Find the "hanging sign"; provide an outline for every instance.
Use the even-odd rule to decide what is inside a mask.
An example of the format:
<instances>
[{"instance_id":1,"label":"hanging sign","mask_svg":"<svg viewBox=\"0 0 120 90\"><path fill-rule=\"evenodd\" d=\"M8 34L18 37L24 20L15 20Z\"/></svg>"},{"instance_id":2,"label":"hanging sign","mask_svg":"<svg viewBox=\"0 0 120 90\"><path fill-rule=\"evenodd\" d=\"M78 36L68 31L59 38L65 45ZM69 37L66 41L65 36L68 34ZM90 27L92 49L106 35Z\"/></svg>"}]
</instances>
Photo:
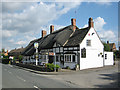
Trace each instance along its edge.
<instances>
[{"instance_id":1,"label":"hanging sign","mask_svg":"<svg viewBox=\"0 0 120 90\"><path fill-rule=\"evenodd\" d=\"M34 48L38 48L38 43L35 42L34 44Z\"/></svg>"},{"instance_id":2,"label":"hanging sign","mask_svg":"<svg viewBox=\"0 0 120 90\"><path fill-rule=\"evenodd\" d=\"M54 56L55 54L56 53L50 52L49 51L49 55Z\"/></svg>"}]
</instances>

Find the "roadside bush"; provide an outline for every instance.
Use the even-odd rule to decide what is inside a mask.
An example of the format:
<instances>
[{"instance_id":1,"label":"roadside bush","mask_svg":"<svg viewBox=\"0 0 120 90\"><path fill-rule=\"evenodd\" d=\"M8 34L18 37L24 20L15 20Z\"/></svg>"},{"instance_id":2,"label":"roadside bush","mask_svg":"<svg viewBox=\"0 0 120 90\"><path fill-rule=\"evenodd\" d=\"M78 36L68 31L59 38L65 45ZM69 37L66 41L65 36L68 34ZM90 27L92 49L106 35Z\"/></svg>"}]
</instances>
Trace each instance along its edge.
<instances>
[{"instance_id":1,"label":"roadside bush","mask_svg":"<svg viewBox=\"0 0 120 90\"><path fill-rule=\"evenodd\" d=\"M4 64L9 64L9 61L11 60L4 58L2 60L3 65Z\"/></svg>"},{"instance_id":2,"label":"roadside bush","mask_svg":"<svg viewBox=\"0 0 120 90\"><path fill-rule=\"evenodd\" d=\"M49 63L47 64L46 64L48 69L51 69L49 70L54 71L54 64L52 63L53 64Z\"/></svg>"},{"instance_id":3,"label":"roadside bush","mask_svg":"<svg viewBox=\"0 0 120 90\"><path fill-rule=\"evenodd\" d=\"M58 65L56 65L56 66L52 63L52 64L50 63L46 64L46 65L48 69L48 72L50 68L50 71L54 71L54 67L55 68L57 69L61 67Z\"/></svg>"},{"instance_id":4,"label":"roadside bush","mask_svg":"<svg viewBox=\"0 0 120 90\"><path fill-rule=\"evenodd\" d=\"M70 67L68 66L66 66L66 69L70 69Z\"/></svg>"}]
</instances>

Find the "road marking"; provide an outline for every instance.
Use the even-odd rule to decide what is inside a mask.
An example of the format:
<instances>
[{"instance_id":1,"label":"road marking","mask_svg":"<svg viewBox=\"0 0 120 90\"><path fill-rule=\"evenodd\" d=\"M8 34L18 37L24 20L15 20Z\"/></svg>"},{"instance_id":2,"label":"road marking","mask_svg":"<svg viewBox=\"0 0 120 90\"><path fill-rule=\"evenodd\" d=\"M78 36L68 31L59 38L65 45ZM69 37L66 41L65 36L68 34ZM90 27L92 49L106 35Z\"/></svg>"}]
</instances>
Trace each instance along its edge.
<instances>
[{"instance_id":1,"label":"road marking","mask_svg":"<svg viewBox=\"0 0 120 90\"><path fill-rule=\"evenodd\" d=\"M27 80L25 80L18 76L16 76L17 78L25 82Z\"/></svg>"},{"instance_id":2,"label":"road marking","mask_svg":"<svg viewBox=\"0 0 120 90\"><path fill-rule=\"evenodd\" d=\"M34 86L34 88L39 88L36 86Z\"/></svg>"},{"instance_id":3,"label":"road marking","mask_svg":"<svg viewBox=\"0 0 120 90\"><path fill-rule=\"evenodd\" d=\"M10 71L7 72L12 73Z\"/></svg>"}]
</instances>

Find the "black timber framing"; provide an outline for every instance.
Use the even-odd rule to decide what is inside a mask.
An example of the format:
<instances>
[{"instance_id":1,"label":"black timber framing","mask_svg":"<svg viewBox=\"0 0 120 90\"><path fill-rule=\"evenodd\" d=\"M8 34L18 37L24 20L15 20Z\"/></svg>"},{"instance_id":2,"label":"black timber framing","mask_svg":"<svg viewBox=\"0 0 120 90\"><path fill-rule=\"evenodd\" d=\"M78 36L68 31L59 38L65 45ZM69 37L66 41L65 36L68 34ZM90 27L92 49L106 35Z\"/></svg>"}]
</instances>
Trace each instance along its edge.
<instances>
[{"instance_id":1,"label":"black timber framing","mask_svg":"<svg viewBox=\"0 0 120 90\"><path fill-rule=\"evenodd\" d=\"M65 51L79 51L80 50L79 47L68 47L64 47L64 52ZM73 49L70 49L71 48ZM78 49L75 49L76 48ZM65 49L66 48L66 50Z\"/></svg>"}]
</instances>

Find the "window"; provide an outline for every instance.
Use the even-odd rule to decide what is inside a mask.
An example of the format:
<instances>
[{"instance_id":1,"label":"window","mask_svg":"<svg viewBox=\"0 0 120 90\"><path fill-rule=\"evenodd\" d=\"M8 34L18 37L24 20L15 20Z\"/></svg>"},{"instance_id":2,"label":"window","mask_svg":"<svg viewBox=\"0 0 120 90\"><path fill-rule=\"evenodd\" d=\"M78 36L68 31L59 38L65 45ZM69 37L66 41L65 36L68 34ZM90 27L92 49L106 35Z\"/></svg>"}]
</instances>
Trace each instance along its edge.
<instances>
[{"instance_id":1,"label":"window","mask_svg":"<svg viewBox=\"0 0 120 90\"><path fill-rule=\"evenodd\" d=\"M75 55L65 55L65 62L75 62Z\"/></svg>"},{"instance_id":2,"label":"window","mask_svg":"<svg viewBox=\"0 0 120 90\"><path fill-rule=\"evenodd\" d=\"M75 62L75 55L71 56L73 57L73 62Z\"/></svg>"},{"instance_id":3,"label":"window","mask_svg":"<svg viewBox=\"0 0 120 90\"><path fill-rule=\"evenodd\" d=\"M86 42L87 46L91 46L91 40L87 40Z\"/></svg>"},{"instance_id":4,"label":"window","mask_svg":"<svg viewBox=\"0 0 120 90\"><path fill-rule=\"evenodd\" d=\"M60 52L63 52L63 47L60 47Z\"/></svg>"},{"instance_id":5,"label":"window","mask_svg":"<svg viewBox=\"0 0 120 90\"><path fill-rule=\"evenodd\" d=\"M105 59L107 59L107 54L105 54Z\"/></svg>"},{"instance_id":6,"label":"window","mask_svg":"<svg viewBox=\"0 0 120 90\"><path fill-rule=\"evenodd\" d=\"M81 58L86 58L86 49L84 48L82 49L81 50Z\"/></svg>"},{"instance_id":7,"label":"window","mask_svg":"<svg viewBox=\"0 0 120 90\"><path fill-rule=\"evenodd\" d=\"M65 62L71 62L71 55L65 55Z\"/></svg>"}]
</instances>

